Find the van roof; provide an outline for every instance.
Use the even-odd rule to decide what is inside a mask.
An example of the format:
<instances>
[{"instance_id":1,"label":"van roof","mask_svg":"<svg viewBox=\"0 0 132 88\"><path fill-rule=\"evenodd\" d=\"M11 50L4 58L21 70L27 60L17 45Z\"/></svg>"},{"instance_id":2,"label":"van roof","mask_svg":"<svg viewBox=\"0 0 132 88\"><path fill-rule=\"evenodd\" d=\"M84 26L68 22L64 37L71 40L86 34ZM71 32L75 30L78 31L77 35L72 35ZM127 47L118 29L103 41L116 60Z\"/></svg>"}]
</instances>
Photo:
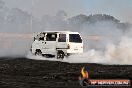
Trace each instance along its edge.
<instances>
[{"instance_id":1,"label":"van roof","mask_svg":"<svg viewBox=\"0 0 132 88\"><path fill-rule=\"evenodd\" d=\"M71 34L69 33L74 34L75 33L76 34L80 34L78 32L66 31L44 31L42 32L51 33L66 33Z\"/></svg>"}]
</instances>

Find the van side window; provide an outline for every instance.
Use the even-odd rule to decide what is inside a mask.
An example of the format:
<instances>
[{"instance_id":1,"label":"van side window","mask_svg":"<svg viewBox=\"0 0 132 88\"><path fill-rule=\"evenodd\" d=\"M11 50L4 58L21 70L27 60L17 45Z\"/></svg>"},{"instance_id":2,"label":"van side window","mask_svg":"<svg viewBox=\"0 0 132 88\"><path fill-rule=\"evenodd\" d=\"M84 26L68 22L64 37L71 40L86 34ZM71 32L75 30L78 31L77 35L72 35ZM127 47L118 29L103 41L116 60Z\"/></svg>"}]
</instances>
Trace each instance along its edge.
<instances>
[{"instance_id":1,"label":"van side window","mask_svg":"<svg viewBox=\"0 0 132 88\"><path fill-rule=\"evenodd\" d=\"M46 41L56 41L57 35L58 34L48 33L47 32Z\"/></svg>"},{"instance_id":2,"label":"van side window","mask_svg":"<svg viewBox=\"0 0 132 88\"><path fill-rule=\"evenodd\" d=\"M66 34L59 34L59 37L58 42L66 42Z\"/></svg>"},{"instance_id":3,"label":"van side window","mask_svg":"<svg viewBox=\"0 0 132 88\"><path fill-rule=\"evenodd\" d=\"M82 40L79 34L69 34L69 42L80 43L82 43Z\"/></svg>"}]
</instances>

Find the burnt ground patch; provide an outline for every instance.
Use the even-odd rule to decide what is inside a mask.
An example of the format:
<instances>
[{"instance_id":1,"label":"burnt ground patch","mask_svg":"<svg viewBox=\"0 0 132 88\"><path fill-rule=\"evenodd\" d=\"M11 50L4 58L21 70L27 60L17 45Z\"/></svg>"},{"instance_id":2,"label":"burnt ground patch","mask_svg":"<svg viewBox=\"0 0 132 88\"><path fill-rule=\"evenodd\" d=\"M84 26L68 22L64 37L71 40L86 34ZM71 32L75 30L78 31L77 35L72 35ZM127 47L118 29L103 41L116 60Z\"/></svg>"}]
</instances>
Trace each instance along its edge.
<instances>
[{"instance_id":1,"label":"burnt ground patch","mask_svg":"<svg viewBox=\"0 0 132 88\"><path fill-rule=\"evenodd\" d=\"M0 88L81 88L80 84L79 86L78 78L80 74L81 68L85 66L88 70L89 72L90 78L95 79L100 79L98 78L107 79L112 79L110 78L119 79L132 79L132 65L105 65L90 63L74 64L59 62L47 61L37 60L33 60L25 58L9 58L11 57L5 58L5 57L0 59ZM112 88L110 87L102 87L105 88ZM130 87L123 87L122 88L128 88ZM117 88L117 87L115 87L113 88ZM121 87L118 87L119 88L121 88Z\"/></svg>"}]
</instances>

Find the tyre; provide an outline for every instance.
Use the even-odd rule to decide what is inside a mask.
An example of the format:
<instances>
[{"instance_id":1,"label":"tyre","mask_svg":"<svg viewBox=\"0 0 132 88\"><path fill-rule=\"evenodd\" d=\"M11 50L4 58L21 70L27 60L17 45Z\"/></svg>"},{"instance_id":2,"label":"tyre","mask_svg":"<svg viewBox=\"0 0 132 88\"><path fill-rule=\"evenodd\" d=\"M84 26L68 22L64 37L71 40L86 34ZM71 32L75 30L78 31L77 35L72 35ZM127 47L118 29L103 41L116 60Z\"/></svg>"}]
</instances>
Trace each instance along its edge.
<instances>
[{"instance_id":1,"label":"tyre","mask_svg":"<svg viewBox=\"0 0 132 88\"><path fill-rule=\"evenodd\" d=\"M57 54L57 59L64 59L65 54L64 53L63 51L58 51Z\"/></svg>"},{"instance_id":2,"label":"tyre","mask_svg":"<svg viewBox=\"0 0 132 88\"><path fill-rule=\"evenodd\" d=\"M42 54L41 50L37 49L39 50L36 50L35 55L40 56L42 56Z\"/></svg>"}]
</instances>

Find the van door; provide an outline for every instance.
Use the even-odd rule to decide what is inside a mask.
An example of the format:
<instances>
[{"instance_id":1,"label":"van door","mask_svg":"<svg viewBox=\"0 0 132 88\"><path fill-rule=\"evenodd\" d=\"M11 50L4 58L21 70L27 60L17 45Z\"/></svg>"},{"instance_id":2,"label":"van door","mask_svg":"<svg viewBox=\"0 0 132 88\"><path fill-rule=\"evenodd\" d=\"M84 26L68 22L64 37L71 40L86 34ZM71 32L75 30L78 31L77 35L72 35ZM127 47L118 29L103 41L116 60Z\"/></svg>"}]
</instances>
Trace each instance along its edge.
<instances>
[{"instance_id":1,"label":"van door","mask_svg":"<svg viewBox=\"0 0 132 88\"><path fill-rule=\"evenodd\" d=\"M58 42L57 45L57 49L67 49L67 43L66 36L67 38L66 34L59 34Z\"/></svg>"},{"instance_id":2,"label":"van door","mask_svg":"<svg viewBox=\"0 0 132 88\"><path fill-rule=\"evenodd\" d=\"M57 33L46 33L46 41L43 43L45 43L45 47L43 51L43 53L48 54L55 54L56 52L56 45L57 41L56 43L57 37Z\"/></svg>"},{"instance_id":3,"label":"van door","mask_svg":"<svg viewBox=\"0 0 132 88\"><path fill-rule=\"evenodd\" d=\"M69 52L74 53L82 53L83 51L83 43L80 35L78 34L69 34L69 41L70 47Z\"/></svg>"}]
</instances>

